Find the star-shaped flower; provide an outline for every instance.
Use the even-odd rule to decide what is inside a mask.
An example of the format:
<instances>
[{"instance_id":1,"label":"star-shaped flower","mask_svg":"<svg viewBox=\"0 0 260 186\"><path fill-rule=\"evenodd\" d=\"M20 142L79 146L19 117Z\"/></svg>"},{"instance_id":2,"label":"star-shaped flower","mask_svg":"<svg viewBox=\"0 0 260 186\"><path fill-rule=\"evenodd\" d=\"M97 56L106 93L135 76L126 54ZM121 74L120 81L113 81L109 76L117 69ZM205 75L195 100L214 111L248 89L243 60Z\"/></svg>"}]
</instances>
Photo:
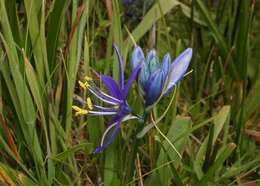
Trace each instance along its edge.
<instances>
[{"instance_id":1,"label":"star-shaped flower","mask_svg":"<svg viewBox=\"0 0 260 186\"><path fill-rule=\"evenodd\" d=\"M134 119L138 117L133 115L127 101L127 97L130 87L132 83L136 78L140 69L141 69L142 64L136 65L131 74L129 78L124 85L124 74L123 69L122 58L116 45L113 45L117 55L119 67L119 85L112 77L105 75L100 75L100 78L103 83L108 91L108 94L100 90L93 82L90 78L86 78L86 82L79 82L80 86L89 90L92 94L105 103L111 105L111 107L105 107L96 105L91 103L90 99L87 99L87 103L88 109L82 109L74 105L73 108L76 112L76 115L81 114L85 114L91 116L103 116L108 115L112 116L112 122L103 134L100 145L95 149L94 153L100 153L112 142L120 128L122 122L130 119Z\"/></svg>"}]
</instances>

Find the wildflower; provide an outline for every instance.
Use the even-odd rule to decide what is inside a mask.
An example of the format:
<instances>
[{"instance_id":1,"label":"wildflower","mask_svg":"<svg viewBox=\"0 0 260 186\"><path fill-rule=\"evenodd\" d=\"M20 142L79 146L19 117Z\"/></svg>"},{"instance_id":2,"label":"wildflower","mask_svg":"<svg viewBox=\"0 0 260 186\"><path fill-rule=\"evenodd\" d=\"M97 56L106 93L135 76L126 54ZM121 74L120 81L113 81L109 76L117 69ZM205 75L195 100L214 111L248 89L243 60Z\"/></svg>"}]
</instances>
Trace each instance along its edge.
<instances>
[{"instance_id":1,"label":"wildflower","mask_svg":"<svg viewBox=\"0 0 260 186\"><path fill-rule=\"evenodd\" d=\"M131 114L131 110L127 102L127 97L131 84L135 80L140 69L142 64L137 65L133 70L125 85L124 83L124 79L122 59L117 47L114 44L113 46L115 49L118 58L119 68L119 85L112 77L104 75L100 75L100 78L103 83L108 91L108 94L100 90L93 82L90 77L84 78L87 80L84 83L80 81L79 84L82 88L87 89L94 95L99 99L105 103L111 105L111 107L106 107L100 106L93 104L89 97L86 102L86 104L88 109L82 109L74 105L73 108L76 112L76 115L83 114L90 116L101 116L108 115L113 116L112 122L103 134L100 145L95 149L94 153L99 153L103 151L114 139L116 134L119 130L122 122L130 119L134 119L138 117Z\"/></svg>"},{"instance_id":2,"label":"wildflower","mask_svg":"<svg viewBox=\"0 0 260 186\"><path fill-rule=\"evenodd\" d=\"M192 50L190 47L183 52L171 63L171 58L168 52L164 57L161 64L155 50L151 50L148 54L146 59L142 50L139 46L136 46L132 53L131 64L133 70L137 65L143 64L143 68L141 70L139 74L139 80L141 88L142 94L146 107L153 105L160 97L168 93L181 79L184 75L188 67L191 60L192 54Z\"/></svg>"}]
</instances>

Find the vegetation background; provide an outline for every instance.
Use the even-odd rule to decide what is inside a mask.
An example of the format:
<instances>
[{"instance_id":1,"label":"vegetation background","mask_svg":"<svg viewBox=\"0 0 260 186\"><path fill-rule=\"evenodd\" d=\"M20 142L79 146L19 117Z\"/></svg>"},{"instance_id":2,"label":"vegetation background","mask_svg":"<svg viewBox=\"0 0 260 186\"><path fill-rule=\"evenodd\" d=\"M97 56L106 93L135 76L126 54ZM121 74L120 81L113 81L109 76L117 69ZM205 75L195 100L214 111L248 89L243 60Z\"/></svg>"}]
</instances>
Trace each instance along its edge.
<instances>
[{"instance_id":1,"label":"vegetation background","mask_svg":"<svg viewBox=\"0 0 260 186\"><path fill-rule=\"evenodd\" d=\"M173 185L260 185L260 152L259 148L260 136L260 80L259 76L260 42L260 1L254 0L116 0L0 0L0 154L0 185L44 186L49 185L148 185L160 186ZM135 163L129 161L129 156L139 122L131 122L122 125L121 131L114 142L103 154L92 154L110 118L74 116L72 110L75 96L85 98L90 93L79 88L77 81L87 75L95 78L95 73L110 74L117 79L118 69L116 57L112 48L113 41L117 44L122 54L126 74L130 74L129 61L133 43L130 36L146 51L155 47L161 57L168 51L174 58L187 47L192 47L194 52L190 68L193 72L184 78L178 87L173 102L171 94L166 97L153 109L153 116L157 125L182 155L181 159L155 128L147 126L136 136L141 140ZM136 114L141 112L141 103L134 85L129 96L129 102Z\"/></svg>"}]
</instances>

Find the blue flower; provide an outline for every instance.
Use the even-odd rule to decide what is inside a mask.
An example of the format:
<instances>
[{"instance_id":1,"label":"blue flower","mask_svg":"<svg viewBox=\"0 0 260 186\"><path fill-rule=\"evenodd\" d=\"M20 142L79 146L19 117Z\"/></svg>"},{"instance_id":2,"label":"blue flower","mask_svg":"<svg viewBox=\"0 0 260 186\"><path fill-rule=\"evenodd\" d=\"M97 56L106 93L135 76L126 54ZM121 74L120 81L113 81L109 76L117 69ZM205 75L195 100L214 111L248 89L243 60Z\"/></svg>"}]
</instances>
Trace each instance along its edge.
<instances>
[{"instance_id":1,"label":"blue flower","mask_svg":"<svg viewBox=\"0 0 260 186\"><path fill-rule=\"evenodd\" d=\"M108 94L102 91L95 85L91 79L87 77L85 82L79 82L80 86L87 89L94 95L102 101L107 104L111 105L111 107L105 107L92 104L91 100L88 97L86 104L89 109L83 109L73 105L73 109L76 111L76 115L81 114L85 114L91 116L100 116L109 115L113 116L112 118L112 122L103 134L100 145L95 149L94 153L100 153L112 142L120 128L122 122L130 119L134 119L138 117L131 114L131 110L127 102L127 97L130 87L132 83L136 78L140 69L141 69L142 64L138 64L133 70L125 85L124 83L124 79L122 59L118 49L114 44L113 46L116 52L118 58L119 68L119 85L112 77L104 75L100 75L101 80L105 86L108 92Z\"/></svg>"},{"instance_id":2,"label":"blue flower","mask_svg":"<svg viewBox=\"0 0 260 186\"><path fill-rule=\"evenodd\" d=\"M160 97L168 93L177 83L183 77L187 70L192 57L192 50L190 47L183 52L171 63L171 58L168 53L164 56L161 64L155 50L149 51L146 59L142 50L139 46L136 46L132 53L131 63L132 69L135 69L138 65L142 64L143 66L139 74L139 81L141 88L144 101L146 107L153 105Z\"/></svg>"}]
</instances>

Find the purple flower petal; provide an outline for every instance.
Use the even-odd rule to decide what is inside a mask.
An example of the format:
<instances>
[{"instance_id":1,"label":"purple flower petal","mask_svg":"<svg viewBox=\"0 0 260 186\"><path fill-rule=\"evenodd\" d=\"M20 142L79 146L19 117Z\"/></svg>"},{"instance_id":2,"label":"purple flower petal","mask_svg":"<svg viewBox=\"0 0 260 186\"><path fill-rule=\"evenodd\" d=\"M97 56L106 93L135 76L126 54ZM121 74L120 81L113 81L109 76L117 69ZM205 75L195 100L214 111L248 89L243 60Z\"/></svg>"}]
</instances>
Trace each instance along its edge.
<instances>
[{"instance_id":1,"label":"purple flower petal","mask_svg":"<svg viewBox=\"0 0 260 186\"><path fill-rule=\"evenodd\" d=\"M161 70L162 70L164 74L164 78L165 80L169 72L171 60L171 58L168 52L164 57L161 65Z\"/></svg>"},{"instance_id":2,"label":"purple flower petal","mask_svg":"<svg viewBox=\"0 0 260 186\"><path fill-rule=\"evenodd\" d=\"M113 79L112 78L112 77L104 75L101 75L100 77L102 82L103 82L106 87L111 95L116 98L120 99L120 91L115 80Z\"/></svg>"},{"instance_id":3,"label":"purple flower petal","mask_svg":"<svg viewBox=\"0 0 260 186\"><path fill-rule=\"evenodd\" d=\"M138 73L143 65L144 64L138 64L140 65L136 66L134 70L132 71L131 75L127 81L127 82L123 90L122 95L122 99L126 99L128 92L132 83L137 77Z\"/></svg>"},{"instance_id":4,"label":"purple flower petal","mask_svg":"<svg viewBox=\"0 0 260 186\"><path fill-rule=\"evenodd\" d=\"M149 79L146 87L145 88L145 105L148 106L152 105L159 97L160 96L164 85L165 79L164 72L160 69L159 69L153 73Z\"/></svg>"},{"instance_id":5,"label":"purple flower petal","mask_svg":"<svg viewBox=\"0 0 260 186\"><path fill-rule=\"evenodd\" d=\"M148 54L146 61L147 66L148 64L149 73L151 74L157 70L159 67L160 69L161 64L160 64L158 56L157 57L156 52L155 50L151 50Z\"/></svg>"},{"instance_id":6,"label":"purple flower petal","mask_svg":"<svg viewBox=\"0 0 260 186\"><path fill-rule=\"evenodd\" d=\"M147 84L147 82L150 76L149 66L147 65L150 65L146 63L144 66L145 67L142 67L139 77L140 82L142 89L146 89L145 88Z\"/></svg>"},{"instance_id":7,"label":"purple flower petal","mask_svg":"<svg viewBox=\"0 0 260 186\"><path fill-rule=\"evenodd\" d=\"M169 73L168 80L169 81L167 86L165 90L164 89L164 94L165 94L180 80L183 76L187 70L192 57L192 49L190 48L188 48L177 57L171 65L171 69Z\"/></svg>"},{"instance_id":8,"label":"purple flower petal","mask_svg":"<svg viewBox=\"0 0 260 186\"><path fill-rule=\"evenodd\" d=\"M119 108L118 109L117 114L115 118L115 121L120 120L120 118L122 118L127 115L131 112L131 110L126 100L124 100L124 102L120 104Z\"/></svg>"},{"instance_id":9,"label":"purple flower petal","mask_svg":"<svg viewBox=\"0 0 260 186\"><path fill-rule=\"evenodd\" d=\"M143 51L142 50L139 46L136 46L133 51L132 53L131 60L131 64L132 70L136 68L139 64L144 63L145 58L144 55Z\"/></svg>"},{"instance_id":10,"label":"purple flower petal","mask_svg":"<svg viewBox=\"0 0 260 186\"><path fill-rule=\"evenodd\" d=\"M120 90L123 90L124 84L124 78L123 69L122 58L116 45L114 43L113 46L116 51L117 57L118 57L119 69L119 84Z\"/></svg>"},{"instance_id":11,"label":"purple flower petal","mask_svg":"<svg viewBox=\"0 0 260 186\"><path fill-rule=\"evenodd\" d=\"M152 49L152 51L151 49L147 55L146 59L146 63L149 63L153 58L157 58L156 51L157 50Z\"/></svg>"},{"instance_id":12,"label":"purple flower petal","mask_svg":"<svg viewBox=\"0 0 260 186\"><path fill-rule=\"evenodd\" d=\"M96 96L96 97L105 102L113 105L117 105L121 103L122 101L118 99L108 95L103 92L98 88L93 86L88 86L90 87L87 87L90 92Z\"/></svg>"},{"instance_id":13,"label":"purple flower petal","mask_svg":"<svg viewBox=\"0 0 260 186\"><path fill-rule=\"evenodd\" d=\"M102 137L101 144L101 145L96 148L94 152L95 153L100 153L104 151L107 146L111 144L120 128L122 119L118 120L115 124L116 125L110 125L112 126L108 128L105 132ZM108 140L108 142L107 140L104 144L103 141L105 141L105 140L110 133L110 132L113 128L114 128L114 129L111 135Z\"/></svg>"},{"instance_id":14,"label":"purple flower petal","mask_svg":"<svg viewBox=\"0 0 260 186\"><path fill-rule=\"evenodd\" d=\"M114 108L104 107L96 105L93 105L94 109L101 111L108 112L115 112L115 109Z\"/></svg>"}]
</instances>

